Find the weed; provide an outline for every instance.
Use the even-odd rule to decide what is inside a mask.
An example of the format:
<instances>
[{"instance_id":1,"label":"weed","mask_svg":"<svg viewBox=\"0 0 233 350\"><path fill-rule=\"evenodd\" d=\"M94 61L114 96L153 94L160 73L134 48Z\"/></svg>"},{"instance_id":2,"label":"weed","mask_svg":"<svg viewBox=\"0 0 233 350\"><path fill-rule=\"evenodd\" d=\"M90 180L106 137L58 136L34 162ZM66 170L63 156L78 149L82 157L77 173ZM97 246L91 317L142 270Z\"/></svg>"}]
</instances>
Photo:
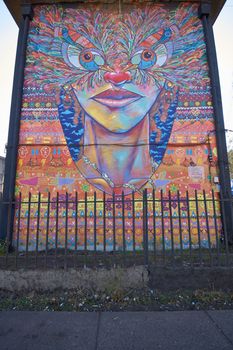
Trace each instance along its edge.
<instances>
[{"instance_id":1,"label":"weed","mask_svg":"<svg viewBox=\"0 0 233 350\"><path fill-rule=\"evenodd\" d=\"M7 247L7 244L5 240L1 239L0 240L0 256L1 256L5 255Z\"/></svg>"}]
</instances>

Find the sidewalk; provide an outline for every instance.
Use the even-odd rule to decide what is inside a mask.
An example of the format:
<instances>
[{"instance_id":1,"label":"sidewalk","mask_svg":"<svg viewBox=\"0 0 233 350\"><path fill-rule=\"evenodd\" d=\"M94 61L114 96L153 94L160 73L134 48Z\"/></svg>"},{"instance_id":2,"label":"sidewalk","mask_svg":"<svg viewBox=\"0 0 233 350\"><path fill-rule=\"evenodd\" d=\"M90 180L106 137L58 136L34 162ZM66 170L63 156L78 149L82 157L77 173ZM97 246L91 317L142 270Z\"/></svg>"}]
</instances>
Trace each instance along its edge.
<instances>
[{"instance_id":1,"label":"sidewalk","mask_svg":"<svg viewBox=\"0 0 233 350\"><path fill-rule=\"evenodd\" d=\"M201 349L206 350L212 349L221 350L233 349L233 309L224 311L200 311L158 312L98 312L94 313L54 312L24 312L18 311L0 312L0 350L106 350L141 350L160 349L168 350L172 349L185 350Z\"/></svg>"}]
</instances>

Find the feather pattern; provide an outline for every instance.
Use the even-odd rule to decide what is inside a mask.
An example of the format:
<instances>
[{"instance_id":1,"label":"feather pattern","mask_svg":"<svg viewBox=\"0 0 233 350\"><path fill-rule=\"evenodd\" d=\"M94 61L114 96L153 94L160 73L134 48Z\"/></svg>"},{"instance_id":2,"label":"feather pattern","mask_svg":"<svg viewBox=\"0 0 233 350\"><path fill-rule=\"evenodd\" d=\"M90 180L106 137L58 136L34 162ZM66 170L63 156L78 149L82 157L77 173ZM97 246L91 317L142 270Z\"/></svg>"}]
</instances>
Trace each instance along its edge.
<instances>
[{"instance_id":1,"label":"feather pattern","mask_svg":"<svg viewBox=\"0 0 233 350\"><path fill-rule=\"evenodd\" d=\"M117 19L117 15L112 15L100 10L93 12L86 10L65 9L61 6L36 6L35 15L30 28L26 67L26 85L33 85L38 86L45 85L53 89L59 85L85 82L100 85L99 75L82 67L78 68L66 63L64 56L64 44L74 46L78 56L86 47L81 42L89 43L88 45L100 51L109 67L113 66L115 60L120 59L122 65L127 65L133 54L142 47L144 42L151 39L155 40L158 31L170 29L169 43L163 38L164 45L173 53L162 67L155 65L145 70L134 68L131 72L135 79L136 83L142 84L159 81L162 85L166 81L170 81L174 84L188 88L198 81L204 82L208 80L206 65L206 57L202 26L197 16L197 5L183 4L173 11L167 11L166 6L156 5L135 9ZM79 41L74 42L69 34L72 30L80 37ZM155 51L161 43L158 39L152 47Z\"/></svg>"}]
</instances>

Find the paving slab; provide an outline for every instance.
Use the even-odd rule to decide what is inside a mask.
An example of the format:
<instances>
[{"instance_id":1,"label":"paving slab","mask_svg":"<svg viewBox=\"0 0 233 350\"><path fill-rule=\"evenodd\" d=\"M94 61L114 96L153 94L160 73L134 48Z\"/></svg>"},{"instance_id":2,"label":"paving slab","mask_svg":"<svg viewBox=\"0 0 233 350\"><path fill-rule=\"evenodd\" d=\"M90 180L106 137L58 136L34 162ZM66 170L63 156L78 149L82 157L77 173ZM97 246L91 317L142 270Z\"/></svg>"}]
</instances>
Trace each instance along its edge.
<instances>
[{"instance_id":1,"label":"paving slab","mask_svg":"<svg viewBox=\"0 0 233 350\"><path fill-rule=\"evenodd\" d=\"M208 311L208 313L209 315L216 324L217 327L219 328L232 344L232 350L233 348L233 311L231 310L221 310L217 311Z\"/></svg>"},{"instance_id":2,"label":"paving slab","mask_svg":"<svg viewBox=\"0 0 233 350\"><path fill-rule=\"evenodd\" d=\"M211 320L205 312L201 311L196 312L190 311L185 311L181 312L143 312L101 313L97 350L102 350L119 350L146 350L150 349L179 350L195 350L199 349L212 350L233 350L232 346Z\"/></svg>"},{"instance_id":3,"label":"paving slab","mask_svg":"<svg viewBox=\"0 0 233 350\"><path fill-rule=\"evenodd\" d=\"M98 317L98 313L84 313L62 312L26 312L10 311L8 312L0 312L0 349L3 350L84 350L94 350L95 348L97 331Z\"/></svg>"},{"instance_id":4,"label":"paving slab","mask_svg":"<svg viewBox=\"0 0 233 350\"><path fill-rule=\"evenodd\" d=\"M201 311L163 312L69 312L40 312L2 311L0 315L0 350L7 350L101 350L151 350L156 349L171 350L175 349L180 350L232 350L231 333L233 317L233 311L213 311L209 312Z\"/></svg>"}]
</instances>

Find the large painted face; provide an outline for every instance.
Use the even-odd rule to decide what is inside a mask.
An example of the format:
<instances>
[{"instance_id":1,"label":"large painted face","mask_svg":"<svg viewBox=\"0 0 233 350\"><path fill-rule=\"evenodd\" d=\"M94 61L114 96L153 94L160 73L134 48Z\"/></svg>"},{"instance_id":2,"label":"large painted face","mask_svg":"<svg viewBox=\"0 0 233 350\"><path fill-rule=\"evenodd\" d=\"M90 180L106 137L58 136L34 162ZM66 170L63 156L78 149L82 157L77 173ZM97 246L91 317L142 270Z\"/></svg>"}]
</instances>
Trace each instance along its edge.
<instances>
[{"instance_id":1,"label":"large painted face","mask_svg":"<svg viewBox=\"0 0 233 350\"><path fill-rule=\"evenodd\" d=\"M59 118L72 159L76 161L81 158L85 131L85 120L91 120L97 123L111 133L126 133L137 126L148 115L148 134L149 154L154 170L161 163L171 133L178 101L178 90L203 82L203 74L206 61L202 26L196 14L197 7L188 5L181 5L174 11L165 6L159 5L125 7L124 13L120 14L116 6L108 7L104 5L91 10L87 7L74 9L60 6L42 7L35 8L37 20L33 20L29 40L25 80L29 86L33 84L60 93L60 103L58 107Z\"/></svg>"},{"instance_id":2,"label":"large painted face","mask_svg":"<svg viewBox=\"0 0 233 350\"><path fill-rule=\"evenodd\" d=\"M119 17L115 16L108 25L102 25L102 30L99 30L98 36L105 39L99 41L95 37L93 41L92 32L93 24L90 18L90 23L85 23L85 28L90 28L90 33L85 29L85 35L80 33L72 34L67 28L66 35L66 40L63 44L63 56L66 63L69 67L77 70L77 80L71 84L79 103L85 112L98 123L107 129L112 132L121 133L126 132L138 124L146 115L156 100L165 83L165 78L158 79L153 70L160 69L166 62L172 53L172 45L169 41L172 35L172 29L165 28L149 36L144 33L141 36L142 40L134 39L135 45L132 39L126 37L135 35L132 28L127 28L119 21ZM118 27L114 24L118 23Z\"/></svg>"}]
</instances>

